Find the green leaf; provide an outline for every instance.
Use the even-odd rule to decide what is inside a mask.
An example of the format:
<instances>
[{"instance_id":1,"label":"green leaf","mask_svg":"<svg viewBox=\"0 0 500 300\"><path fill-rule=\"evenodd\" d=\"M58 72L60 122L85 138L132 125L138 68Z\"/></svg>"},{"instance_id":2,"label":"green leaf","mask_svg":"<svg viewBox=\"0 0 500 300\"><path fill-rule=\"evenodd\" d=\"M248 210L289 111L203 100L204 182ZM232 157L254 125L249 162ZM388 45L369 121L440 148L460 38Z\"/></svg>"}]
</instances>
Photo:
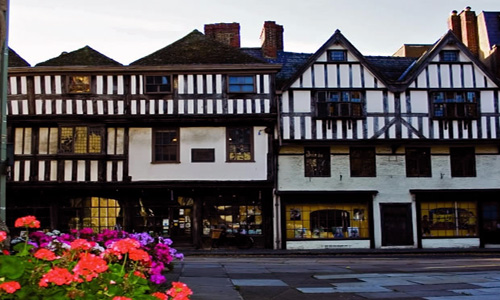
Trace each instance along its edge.
<instances>
[{"instance_id":1,"label":"green leaf","mask_svg":"<svg viewBox=\"0 0 500 300\"><path fill-rule=\"evenodd\" d=\"M0 258L0 276L4 276L10 279L14 280L20 278L23 274L25 270L25 264L20 258L15 256L1 255Z\"/></svg>"}]
</instances>

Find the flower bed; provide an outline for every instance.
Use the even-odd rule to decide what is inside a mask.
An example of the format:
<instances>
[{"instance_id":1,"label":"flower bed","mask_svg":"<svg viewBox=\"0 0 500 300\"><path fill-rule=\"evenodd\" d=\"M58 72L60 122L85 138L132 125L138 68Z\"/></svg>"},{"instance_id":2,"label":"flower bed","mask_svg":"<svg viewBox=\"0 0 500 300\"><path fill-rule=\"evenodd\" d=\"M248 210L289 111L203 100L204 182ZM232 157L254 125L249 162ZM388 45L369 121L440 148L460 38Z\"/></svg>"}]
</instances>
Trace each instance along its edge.
<instances>
[{"instance_id":1,"label":"flower bed","mask_svg":"<svg viewBox=\"0 0 500 300\"><path fill-rule=\"evenodd\" d=\"M164 292L166 279L163 273L171 269L174 259L183 260L183 255L170 247L172 240L160 237L154 238L146 233L128 233L123 231L105 230L98 234L87 228L66 233L55 231L46 233L39 231L28 234L30 229L41 227L39 221L33 216L27 216L16 220L15 227L25 228L26 232L29 237L14 245L11 252L7 249L0 249L0 299L111 299L115 300L140 299L188 299L192 292L184 283L173 282L171 288ZM7 238L7 234L0 230L0 243Z\"/></svg>"}]
</instances>

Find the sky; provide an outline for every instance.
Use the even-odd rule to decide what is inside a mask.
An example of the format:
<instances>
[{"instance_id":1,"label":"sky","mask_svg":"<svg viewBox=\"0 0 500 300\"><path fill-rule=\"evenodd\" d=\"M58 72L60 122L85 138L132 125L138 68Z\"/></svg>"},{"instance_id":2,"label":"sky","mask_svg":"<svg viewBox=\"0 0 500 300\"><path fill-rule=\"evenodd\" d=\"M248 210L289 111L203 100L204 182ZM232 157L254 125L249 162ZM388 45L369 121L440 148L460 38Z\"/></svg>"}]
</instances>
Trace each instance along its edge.
<instances>
[{"instance_id":1,"label":"sky","mask_svg":"<svg viewBox=\"0 0 500 300\"><path fill-rule=\"evenodd\" d=\"M58 56L64 51L71 52L87 45L107 56L126 65L174 42L196 29L203 32L204 24L239 22L242 47L260 47L260 32L265 21L274 21L284 27L284 51L315 53L338 28L363 55L392 55L404 44L432 44L448 31L447 20L452 10L462 11L468 5L477 13L484 11L500 11L500 0L299 0L180 0L10 0L9 21L9 46L33 66L39 63Z\"/></svg>"}]
</instances>

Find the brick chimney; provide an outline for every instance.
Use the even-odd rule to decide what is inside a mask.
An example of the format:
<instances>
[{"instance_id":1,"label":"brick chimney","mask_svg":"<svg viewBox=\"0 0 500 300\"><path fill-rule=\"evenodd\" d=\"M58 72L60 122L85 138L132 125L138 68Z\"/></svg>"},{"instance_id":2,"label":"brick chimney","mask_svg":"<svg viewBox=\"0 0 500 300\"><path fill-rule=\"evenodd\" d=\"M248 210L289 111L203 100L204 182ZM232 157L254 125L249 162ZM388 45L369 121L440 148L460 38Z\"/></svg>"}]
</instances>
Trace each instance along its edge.
<instances>
[{"instance_id":1,"label":"brick chimney","mask_svg":"<svg viewBox=\"0 0 500 300\"><path fill-rule=\"evenodd\" d=\"M479 42L478 29L477 18L475 12L471 11L471 7L467 6L460 14L461 24L462 37L462 41L476 57L479 55Z\"/></svg>"},{"instance_id":2,"label":"brick chimney","mask_svg":"<svg viewBox=\"0 0 500 300\"><path fill-rule=\"evenodd\" d=\"M461 19L456 10L453 10L449 18L448 19L448 28L456 35L459 40L462 40L462 34L461 23Z\"/></svg>"},{"instance_id":3,"label":"brick chimney","mask_svg":"<svg viewBox=\"0 0 500 300\"><path fill-rule=\"evenodd\" d=\"M239 23L219 23L215 24L206 24L204 27L205 35L214 39L222 43L236 48L240 48L240 27Z\"/></svg>"},{"instance_id":4,"label":"brick chimney","mask_svg":"<svg viewBox=\"0 0 500 300\"><path fill-rule=\"evenodd\" d=\"M265 21L260 37L263 56L267 58L276 58L278 51L283 51L283 26L277 24L273 21Z\"/></svg>"}]
</instances>

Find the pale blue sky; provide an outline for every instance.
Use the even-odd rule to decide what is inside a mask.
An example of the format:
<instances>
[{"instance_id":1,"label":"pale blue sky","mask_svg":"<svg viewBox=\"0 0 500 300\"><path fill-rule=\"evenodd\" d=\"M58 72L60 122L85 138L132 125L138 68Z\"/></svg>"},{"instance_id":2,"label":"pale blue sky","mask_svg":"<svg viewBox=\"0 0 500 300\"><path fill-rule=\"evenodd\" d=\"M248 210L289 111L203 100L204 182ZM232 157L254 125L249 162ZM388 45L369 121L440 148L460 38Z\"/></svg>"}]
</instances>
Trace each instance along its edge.
<instances>
[{"instance_id":1,"label":"pale blue sky","mask_svg":"<svg viewBox=\"0 0 500 300\"><path fill-rule=\"evenodd\" d=\"M64 51L72 51L87 45L125 65L178 40L196 28L202 32L204 24L227 22L240 22L242 47L260 47L259 35L264 21L275 21L284 27L284 42L286 51L313 53L338 29L365 55L392 55L403 43L433 43L447 32L447 18L453 9L460 11L468 5L478 13L482 11L500 11L500 0L299 0L254 0L248 1L226 0L185 0L179 1L155 0L10 0L9 45L32 65L57 56Z\"/></svg>"}]
</instances>

